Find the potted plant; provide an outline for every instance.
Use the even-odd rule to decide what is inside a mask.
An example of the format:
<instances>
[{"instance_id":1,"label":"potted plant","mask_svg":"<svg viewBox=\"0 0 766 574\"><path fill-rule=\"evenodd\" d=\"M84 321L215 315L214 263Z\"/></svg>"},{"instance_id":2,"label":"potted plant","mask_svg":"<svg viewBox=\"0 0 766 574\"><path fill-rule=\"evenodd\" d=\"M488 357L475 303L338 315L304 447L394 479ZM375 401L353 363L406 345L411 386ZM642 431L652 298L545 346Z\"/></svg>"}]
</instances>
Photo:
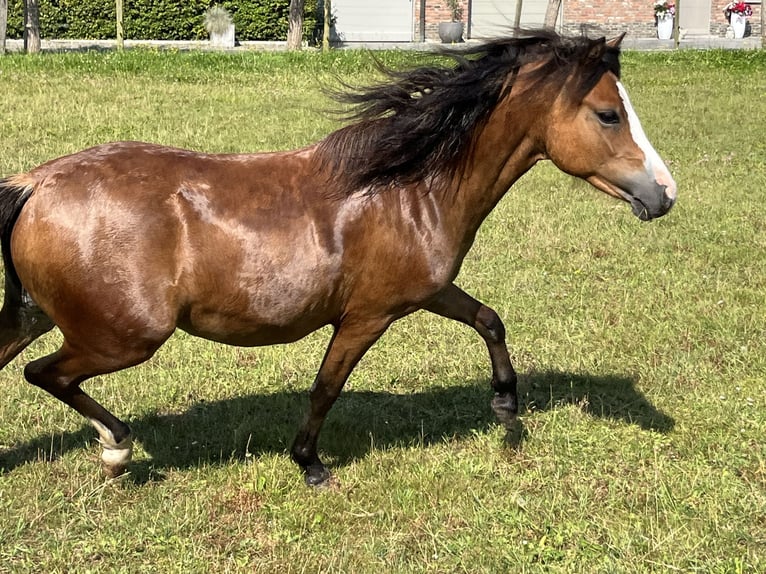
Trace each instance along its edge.
<instances>
[{"instance_id":1,"label":"potted plant","mask_svg":"<svg viewBox=\"0 0 766 574\"><path fill-rule=\"evenodd\" d=\"M739 39L744 37L746 26L746 18L752 15L752 10L751 6L743 1L731 1L724 9L724 13L734 32L734 37Z\"/></svg>"},{"instance_id":2,"label":"potted plant","mask_svg":"<svg viewBox=\"0 0 766 574\"><path fill-rule=\"evenodd\" d=\"M657 29L658 38L666 40L671 38L673 34L673 26L675 11L675 5L666 1L661 2L656 2L654 5L654 11Z\"/></svg>"},{"instance_id":3,"label":"potted plant","mask_svg":"<svg viewBox=\"0 0 766 574\"><path fill-rule=\"evenodd\" d=\"M446 3L449 8L451 19L449 22L440 22L438 29L439 37L443 43L455 43L462 42L463 29L462 16L462 7L459 0L446 0Z\"/></svg>"},{"instance_id":4,"label":"potted plant","mask_svg":"<svg viewBox=\"0 0 766 574\"><path fill-rule=\"evenodd\" d=\"M226 48L233 48L235 45L235 29L232 17L226 9L219 5L213 5L205 12L204 19L204 25L210 36L210 42L212 46Z\"/></svg>"}]
</instances>

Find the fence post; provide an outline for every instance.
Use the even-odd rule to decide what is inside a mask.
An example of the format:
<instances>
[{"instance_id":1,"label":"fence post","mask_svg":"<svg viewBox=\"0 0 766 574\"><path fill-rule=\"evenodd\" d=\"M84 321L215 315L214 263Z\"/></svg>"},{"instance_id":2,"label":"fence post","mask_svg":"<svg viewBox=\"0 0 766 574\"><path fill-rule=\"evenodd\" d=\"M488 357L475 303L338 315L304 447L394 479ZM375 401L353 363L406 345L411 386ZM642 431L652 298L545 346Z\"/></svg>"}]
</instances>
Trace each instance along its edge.
<instances>
[{"instance_id":1,"label":"fence post","mask_svg":"<svg viewBox=\"0 0 766 574\"><path fill-rule=\"evenodd\" d=\"M7 0L0 0L0 55L5 54L6 44L7 20L7 12L8 4Z\"/></svg>"},{"instance_id":2,"label":"fence post","mask_svg":"<svg viewBox=\"0 0 766 574\"><path fill-rule=\"evenodd\" d=\"M24 20L24 31L23 35L24 49L26 53L39 53L41 48L39 9L39 0L24 0L24 10L23 14Z\"/></svg>"},{"instance_id":3,"label":"fence post","mask_svg":"<svg viewBox=\"0 0 766 574\"><path fill-rule=\"evenodd\" d=\"M116 0L116 31L117 49L121 52L124 48L124 42L123 19L123 0Z\"/></svg>"}]
</instances>

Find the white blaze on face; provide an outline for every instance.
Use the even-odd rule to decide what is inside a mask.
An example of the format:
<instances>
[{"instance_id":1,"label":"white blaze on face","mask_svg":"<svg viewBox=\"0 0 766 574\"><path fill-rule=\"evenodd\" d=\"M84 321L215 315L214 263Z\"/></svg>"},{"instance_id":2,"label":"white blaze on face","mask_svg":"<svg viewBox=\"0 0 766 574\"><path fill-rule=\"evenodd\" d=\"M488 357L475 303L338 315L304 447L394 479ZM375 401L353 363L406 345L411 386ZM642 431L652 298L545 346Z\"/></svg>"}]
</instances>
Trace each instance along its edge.
<instances>
[{"instance_id":1,"label":"white blaze on face","mask_svg":"<svg viewBox=\"0 0 766 574\"><path fill-rule=\"evenodd\" d=\"M657 183L666 187L665 192L671 199L675 199L676 195L676 184L664 163L649 141L645 134L638 118L631 104L627 93L621 82L617 82L617 88L627 114L631 134L634 141L644 154L645 158L645 166L648 173L652 175Z\"/></svg>"}]
</instances>

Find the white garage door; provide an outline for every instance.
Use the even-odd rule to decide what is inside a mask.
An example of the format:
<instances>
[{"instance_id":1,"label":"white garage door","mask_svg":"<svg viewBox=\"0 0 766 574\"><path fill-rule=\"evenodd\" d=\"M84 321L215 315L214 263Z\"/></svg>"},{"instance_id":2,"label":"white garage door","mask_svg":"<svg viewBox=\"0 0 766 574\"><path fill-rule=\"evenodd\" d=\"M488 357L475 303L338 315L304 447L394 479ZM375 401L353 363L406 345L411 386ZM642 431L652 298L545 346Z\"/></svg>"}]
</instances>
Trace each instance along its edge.
<instances>
[{"instance_id":1,"label":"white garage door","mask_svg":"<svg viewBox=\"0 0 766 574\"><path fill-rule=\"evenodd\" d=\"M711 11L710 0L684 0L680 16L679 24L681 28L685 29L688 34L710 35L710 17Z\"/></svg>"},{"instance_id":2,"label":"white garage door","mask_svg":"<svg viewBox=\"0 0 766 574\"><path fill-rule=\"evenodd\" d=\"M470 18L470 38L487 38L508 35L508 31L513 27L516 10L516 0L473 0ZM543 25L548 0L522 0L522 11L520 23L521 28L535 28Z\"/></svg>"},{"instance_id":3,"label":"white garage door","mask_svg":"<svg viewBox=\"0 0 766 574\"><path fill-rule=\"evenodd\" d=\"M413 7L412 0L333 0L332 8L335 19L335 30L340 40L351 42L409 42L413 40Z\"/></svg>"}]
</instances>

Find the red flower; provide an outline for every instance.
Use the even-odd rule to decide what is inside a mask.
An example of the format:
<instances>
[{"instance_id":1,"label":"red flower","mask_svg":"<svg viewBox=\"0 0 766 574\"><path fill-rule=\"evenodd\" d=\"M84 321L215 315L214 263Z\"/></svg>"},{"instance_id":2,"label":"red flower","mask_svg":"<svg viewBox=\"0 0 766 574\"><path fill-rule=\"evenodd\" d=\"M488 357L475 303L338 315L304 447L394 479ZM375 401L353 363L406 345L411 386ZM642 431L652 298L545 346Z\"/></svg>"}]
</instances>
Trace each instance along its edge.
<instances>
[{"instance_id":1,"label":"red flower","mask_svg":"<svg viewBox=\"0 0 766 574\"><path fill-rule=\"evenodd\" d=\"M752 15L752 9L750 5L743 1L732 1L725 7L724 12L727 19L730 19L731 14L736 14L748 17Z\"/></svg>"}]
</instances>

